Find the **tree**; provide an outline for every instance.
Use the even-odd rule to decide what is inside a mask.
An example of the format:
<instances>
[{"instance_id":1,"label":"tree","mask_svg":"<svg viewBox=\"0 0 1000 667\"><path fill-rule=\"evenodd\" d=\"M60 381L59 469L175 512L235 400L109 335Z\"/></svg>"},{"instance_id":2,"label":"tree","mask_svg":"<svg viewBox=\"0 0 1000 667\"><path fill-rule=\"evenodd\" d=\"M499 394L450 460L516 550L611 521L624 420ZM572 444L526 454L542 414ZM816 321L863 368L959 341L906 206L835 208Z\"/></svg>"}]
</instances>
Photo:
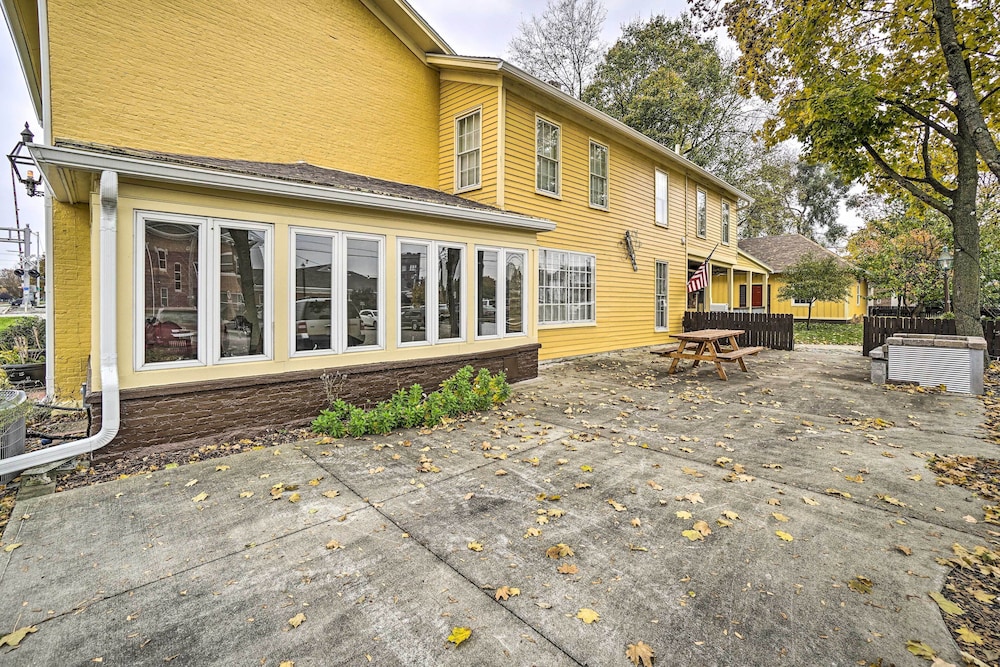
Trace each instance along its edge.
<instances>
[{"instance_id":1,"label":"tree","mask_svg":"<svg viewBox=\"0 0 1000 667\"><path fill-rule=\"evenodd\" d=\"M748 101L737 89L733 63L721 57L715 38L703 38L696 33L690 17L684 14L676 21L658 15L645 22L638 20L624 26L621 37L607 52L597 69L593 82L585 90L582 97L584 101L671 149L679 146L681 153L700 166L712 169L743 156L742 145L759 126Z\"/></svg>"},{"instance_id":2,"label":"tree","mask_svg":"<svg viewBox=\"0 0 1000 667\"><path fill-rule=\"evenodd\" d=\"M853 280L853 273L851 269L844 267L838 258L831 256L816 258L808 253L793 265L785 269L782 273L783 284L778 293L778 299L791 299L809 303L806 328L810 329L812 306L817 301L841 301L847 297Z\"/></svg>"},{"instance_id":3,"label":"tree","mask_svg":"<svg viewBox=\"0 0 1000 667\"><path fill-rule=\"evenodd\" d=\"M826 161L847 178L858 178L883 191L903 191L949 218L955 255L954 304L958 334L983 335L980 319L980 241L976 213L980 149L990 161L988 122L1000 121L995 85L1000 75L1000 61L987 50L999 40L998 20L989 6L973 3L956 10L949 0L863 0L847 4L829 0L803 3L799 0L731 0L715 16L738 42L742 52L738 67L744 90L778 102L778 117L765 128L773 141L795 136L814 160ZM719 3L714 0L690 0L700 15L710 15Z\"/></svg>"},{"instance_id":4,"label":"tree","mask_svg":"<svg viewBox=\"0 0 1000 667\"><path fill-rule=\"evenodd\" d=\"M539 16L534 15L519 24L518 34L514 36L507 47L511 60L530 74L549 83L556 83L567 93L578 98L590 80L603 52L600 36L607 13L600 0L548 0L545 11Z\"/></svg>"},{"instance_id":5,"label":"tree","mask_svg":"<svg viewBox=\"0 0 1000 667\"><path fill-rule=\"evenodd\" d=\"M14 268L5 268L0 270L0 292L8 294L12 298L18 297L22 295L23 278L14 274Z\"/></svg>"}]
</instances>

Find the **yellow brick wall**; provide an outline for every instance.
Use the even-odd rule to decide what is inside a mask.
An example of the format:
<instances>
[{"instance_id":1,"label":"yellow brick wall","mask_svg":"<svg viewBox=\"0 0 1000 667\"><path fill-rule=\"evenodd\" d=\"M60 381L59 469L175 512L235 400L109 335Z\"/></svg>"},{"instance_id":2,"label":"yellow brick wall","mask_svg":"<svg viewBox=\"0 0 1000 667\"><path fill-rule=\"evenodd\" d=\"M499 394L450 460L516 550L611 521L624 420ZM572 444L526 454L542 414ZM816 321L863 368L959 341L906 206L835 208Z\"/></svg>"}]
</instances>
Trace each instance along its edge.
<instances>
[{"instance_id":1,"label":"yellow brick wall","mask_svg":"<svg viewBox=\"0 0 1000 667\"><path fill-rule=\"evenodd\" d=\"M55 398L59 401L81 401L80 384L86 380L88 357L90 349L91 301L90 209L86 204L72 205L52 201L53 256L50 260L53 274L53 289L56 296L53 305Z\"/></svg>"},{"instance_id":2,"label":"yellow brick wall","mask_svg":"<svg viewBox=\"0 0 1000 667\"><path fill-rule=\"evenodd\" d=\"M456 119L481 107L481 188L462 191L462 196L493 206L499 206L497 189L499 125L499 90L497 86L449 80L443 78L441 82L440 124L439 131L439 189L449 192L455 192L455 155Z\"/></svg>"},{"instance_id":3,"label":"yellow brick wall","mask_svg":"<svg viewBox=\"0 0 1000 667\"><path fill-rule=\"evenodd\" d=\"M357 0L304 0L292 6L274 2L162 0L48 0L53 137L181 153L278 162L305 162L435 188L438 182L438 73L423 63L380 21Z\"/></svg>"}]
</instances>

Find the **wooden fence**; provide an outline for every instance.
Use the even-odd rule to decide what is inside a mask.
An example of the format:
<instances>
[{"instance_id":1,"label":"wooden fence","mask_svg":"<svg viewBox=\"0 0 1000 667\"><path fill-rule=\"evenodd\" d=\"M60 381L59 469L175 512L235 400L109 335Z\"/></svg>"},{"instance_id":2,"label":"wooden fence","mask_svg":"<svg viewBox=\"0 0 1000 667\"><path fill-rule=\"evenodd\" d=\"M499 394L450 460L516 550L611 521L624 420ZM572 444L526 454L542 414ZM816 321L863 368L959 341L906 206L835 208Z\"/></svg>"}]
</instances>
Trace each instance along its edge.
<instances>
[{"instance_id":1,"label":"wooden fence","mask_svg":"<svg viewBox=\"0 0 1000 667\"><path fill-rule=\"evenodd\" d=\"M763 346L771 349L792 350L794 345L793 316L789 314L774 314L735 312L702 312L688 311L684 313L683 326L685 331L705 329L741 329L746 332L737 338L740 346Z\"/></svg>"},{"instance_id":2,"label":"wooden fence","mask_svg":"<svg viewBox=\"0 0 1000 667\"><path fill-rule=\"evenodd\" d=\"M954 319L894 317L864 317L864 326L863 353L866 357L871 350L883 344L887 338L897 333L917 333L951 335L956 335L955 323ZM1000 327L995 319L983 319L984 336L987 342L987 348L991 357L1000 356Z\"/></svg>"}]
</instances>

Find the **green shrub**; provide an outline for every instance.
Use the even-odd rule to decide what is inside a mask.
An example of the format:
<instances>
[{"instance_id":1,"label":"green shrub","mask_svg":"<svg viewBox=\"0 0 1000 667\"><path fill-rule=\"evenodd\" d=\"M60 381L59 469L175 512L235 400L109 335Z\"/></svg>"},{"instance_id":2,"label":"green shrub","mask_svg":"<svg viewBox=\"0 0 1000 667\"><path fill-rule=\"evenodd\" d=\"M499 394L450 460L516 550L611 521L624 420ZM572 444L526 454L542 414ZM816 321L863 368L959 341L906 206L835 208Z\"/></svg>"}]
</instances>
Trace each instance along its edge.
<instances>
[{"instance_id":1,"label":"green shrub","mask_svg":"<svg viewBox=\"0 0 1000 667\"><path fill-rule=\"evenodd\" d=\"M369 410L354 406L338 398L312 422L312 430L338 438L347 435L358 437L369 434L386 434L397 428L413 428L421 425L429 427L439 424L447 417L456 417L489 409L509 399L511 391L503 372L493 375L485 367L476 374L471 366L465 366L441 384L441 388L424 397L421 385L415 384L408 389L400 389L387 400L379 403Z\"/></svg>"},{"instance_id":2,"label":"green shrub","mask_svg":"<svg viewBox=\"0 0 1000 667\"><path fill-rule=\"evenodd\" d=\"M45 319L37 317L18 317L16 321L0 331L0 349L14 349L19 343L26 344L28 348L45 350Z\"/></svg>"}]
</instances>

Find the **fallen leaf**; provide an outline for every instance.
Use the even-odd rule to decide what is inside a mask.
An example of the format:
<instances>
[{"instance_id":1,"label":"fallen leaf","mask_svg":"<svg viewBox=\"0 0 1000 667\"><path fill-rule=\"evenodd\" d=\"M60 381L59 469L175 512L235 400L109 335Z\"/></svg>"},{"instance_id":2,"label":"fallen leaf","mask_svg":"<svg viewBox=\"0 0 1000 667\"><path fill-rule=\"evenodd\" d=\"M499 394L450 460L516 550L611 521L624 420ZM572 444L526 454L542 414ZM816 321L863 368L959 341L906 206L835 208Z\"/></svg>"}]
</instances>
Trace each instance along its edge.
<instances>
[{"instance_id":1,"label":"fallen leaf","mask_svg":"<svg viewBox=\"0 0 1000 667\"><path fill-rule=\"evenodd\" d=\"M773 518L780 522L788 522L790 519L786 516L780 513L772 513Z\"/></svg>"},{"instance_id":2,"label":"fallen leaf","mask_svg":"<svg viewBox=\"0 0 1000 667\"><path fill-rule=\"evenodd\" d=\"M470 637L472 633L472 629L465 627L453 627L450 635L448 636L447 641L452 643L457 646L459 645Z\"/></svg>"},{"instance_id":3,"label":"fallen leaf","mask_svg":"<svg viewBox=\"0 0 1000 667\"><path fill-rule=\"evenodd\" d=\"M469 492L464 496L464 500L468 501L469 500L475 496L475 493L473 492Z\"/></svg>"},{"instance_id":4,"label":"fallen leaf","mask_svg":"<svg viewBox=\"0 0 1000 667\"><path fill-rule=\"evenodd\" d=\"M767 500L767 504L773 506L780 506L782 502L778 499L774 498L770 498Z\"/></svg>"},{"instance_id":5,"label":"fallen leaf","mask_svg":"<svg viewBox=\"0 0 1000 667\"><path fill-rule=\"evenodd\" d=\"M294 667L294 661L282 661L279 665L279 667Z\"/></svg>"},{"instance_id":6,"label":"fallen leaf","mask_svg":"<svg viewBox=\"0 0 1000 667\"><path fill-rule=\"evenodd\" d=\"M693 504L704 503L704 501L700 493L692 493L684 495L683 499L687 500Z\"/></svg>"},{"instance_id":7,"label":"fallen leaf","mask_svg":"<svg viewBox=\"0 0 1000 667\"><path fill-rule=\"evenodd\" d=\"M914 474L916 475L909 476L908 479L918 482L922 480L922 475L920 474Z\"/></svg>"},{"instance_id":8,"label":"fallen leaf","mask_svg":"<svg viewBox=\"0 0 1000 667\"><path fill-rule=\"evenodd\" d=\"M692 515L689 511L681 510L674 513L676 516L681 519L687 520L692 518Z\"/></svg>"},{"instance_id":9,"label":"fallen leaf","mask_svg":"<svg viewBox=\"0 0 1000 667\"><path fill-rule=\"evenodd\" d=\"M727 519L733 520L737 520L741 517L735 511L727 510L722 513Z\"/></svg>"},{"instance_id":10,"label":"fallen leaf","mask_svg":"<svg viewBox=\"0 0 1000 667\"><path fill-rule=\"evenodd\" d=\"M196 496L191 499L192 501L196 503L201 502L205 500L209 497L207 493L202 492Z\"/></svg>"},{"instance_id":11,"label":"fallen leaf","mask_svg":"<svg viewBox=\"0 0 1000 667\"><path fill-rule=\"evenodd\" d=\"M701 535L706 536L710 535L712 532L707 522L700 520L693 524L692 528L700 533Z\"/></svg>"},{"instance_id":12,"label":"fallen leaf","mask_svg":"<svg viewBox=\"0 0 1000 667\"><path fill-rule=\"evenodd\" d=\"M296 503L300 501L301 500L301 496L300 494L296 492L291 494L288 499L290 503Z\"/></svg>"},{"instance_id":13,"label":"fallen leaf","mask_svg":"<svg viewBox=\"0 0 1000 667\"><path fill-rule=\"evenodd\" d=\"M819 505L818 501L808 497L803 497L802 499L804 503L811 506L815 506Z\"/></svg>"},{"instance_id":14,"label":"fallen leaf","mask_svg":"<svg viewBox=\"0 0 1000 667\"><path fill-rule=\"evenodd\" d=\"M616 512L620 512L627 511L627 507L617 502L613 499L608 499L606 502L612 506Z\"/></svg>"},{"instance_id":15,"label":"fallen leaf","mask_svg":"<svg viewBox=\"0 0 1000 667\"><path fill-rule=\"evenodd\" d=\"M979 601L985 604L992 604L997 596L986 592L982 590L974 590L973 593L974 597Z\"/></svg>"},{"instance_id":16,"label":"fallen leaf","mask_svg":"<svg viewBox=\"0 0 1000 667\"><path fill-rule=\"evenodd\" d=\"M641 641L636 644L629 644L626 651L626 655L634 665L639 665L641 660L643 667L652 667L655 654L650 646Z\"/></svg>"},{"instance_id":17,"label":"fallen leaf","mask_svg":"<svg viewBox=\"0 0 1000 667\"><path fill-rule=\"evenodd\" d=\"M896 549L902 553L908 556L912 554L912 549L906 546L902 545L896 545Z\"/></svg>"},{"instance_id":18,"label":"fallen leaf","mask_svg":"<svg viewBox=\"0 0 1000 667\"><path fill-rule=\"evenodd\" d=\"M873 582L865 577L858 575L856 578L848 581L848 587L855 592L862 594L870 594L873 587Z\"/></svg>"},{"instance_id":19,"label":"fallen leaf","mask_svg":"<svg viewBox=\"0 0 1000 667\"><path fill-rule=\"evenodd\" d=\"M567 545L563 543L559 543L554 546L548 548L546 552L546 557L553 559L558 559L564 557L571 557L575 555L574 551Z\"/></svg>"},{"instance_id":20,"label":"fallen leaf","mask_svg":"<svg viewBox=\"0 0 1000 667\"><path fill-rule=\"evenodd\" d=\"M580 467L581 471L586 472L593 472L593 470L592 466L588 465L581 465Z\"/></svg>"},{"instance_id":21,"label":"fallen leaf","mask_svg":"<svg viewBox=\"0 0 1000 667\"><path fill-rule=\"evenodd\" d=\"M339 491L335 490L329 490L321 493L322 496L327 498L331 498L331 499L336 497L339 496Z\"/></svg>"},{"instance_id":22,"label":"fallen leaf","mask_svg":"<svg viewBox=\"0 0 1000 667\"><path fill-rule=\"evenodd\" d=\"M941 593L935 591L927 593L939 606L944 613L951 615L964 615L964 612L958 605L944 597Z\"/></svg>"},{"instance_id":23,"label":"fallen leaf","mask_svg":"<svg viewBox=\"0 0 1000 667\"><path fill-rule=\"evenodd\" d=\"M341 549L345 548L339 542L335 540L330 540L324 547L329 550Z\"/></svg>"},{"instance_id":24,"label":"fallen leaf","mask_svg":"<svg viewBox=\"0 0 1000 667\"><path fill-rule=\"evenodd\" d=\"M775 531L776 535L783 540L789 542L793 541L793 536L786 532L782 531Z\"/></svg>"},{"instance_id":25,"label":"fallen leaf","mask_svg":"<svg viewBox=\"0 0 1000 667\"><path fill-rule=\"evenodd\" d=\"M27 634L34 633L39 629L35 626L27 626L16 630L0 638L0 647L7 645L13 647L17 647Z\"/></svg>"},{"instance_id":26,"label":"fallen leaf","mask_svg":"<svg viewBox=\"0 0 1000 667\"><path fill-rule=\"evenodd\" d=\"M310 486L318 486L323 478L324 477L319 477L309 481L308 484Z\"/></svg>"},{"instance_id":27,"label":"fallen leaf","mask_svg":"<svg viewBox=\"0 0 1000 667\"><path fill-rule=\"evenodd\" d=\"M829 488L824 491L830 495L838 495L842 497L850 499L852 497L850 493L840 491L834 488Z\"/></svg>"},{"instance_id":28,"label":"fallen leaf","mask_svg":"<svg viewBox=\"0 0 1000 667\"><path fill-rule=\"evenodd\" d=\"M845 476L845 480L857 483L864 483L864 478L859 474L854 476Z\"/></svg>"},{"instance_id":29,"label":"fallen leaf","mask_svg":"<svg viewBox=\"0 0 1000 667\"><path fill-rule=\"evenodd\" d=\"M551 509L547 510L546 514L550 517L557 518L564 516L566 513L566 511L557 507L556 509Z\"/></svg>"},{"instance_id":30,"label":"fallen leaf","mask_svg":"<svg viewBox=\"0 0 1000 667\"><path fill-rule=\"evenodd\" d=\"M930 660L934 659L935 655L935 651L928 645L922 642L914 640L908 640L906 646L907 650L916 657L924 658Z\"/></svg>"},{"instance_id":31,"label":"fallen leaf","mask_svg":"<svg viewBox=\"0 0 1000 667\"><path fill-rule=\"evenodd\" d=\"M704 477L704 474L700 472L696 469L688 467L682 467L681 470L683 474L689 475L698 478Z\"/></svg>"},{"instance_id":32,"label":"fallen leaf","mask_svg":"<svg viewBox=\"0 0 1000 667\"><path fill-rule=\"evenodd\" d=\"M183 486L188 487L189 487L193 486L198 483L198 479L192 479Z\"/></svg>"},{"instance_id":33,"label":"fallen leaf","mask_svg":"<svg viewBox=\"0 0 1000 667\"><path fill-rule=\"evenodd\" d=\"M507 471L506 471L502 469L498 469L495 473L494 472L495 476L504 476L508 474Z\"/></svg>"},{"instance_id":34,"label":"fallen leaf","mask_svg":"<svg viewBox=\"0 0 1000 667\"><path fill-rule=\"evenodd\" d=\"M654 481L652 480L648 480L647 485L654 490L658 491L663 490L663 487Z\"/></svg>"},{"instance_id":35,"label":"fallen leaf","mask_svg":"<svg viewBox=\"0 0 1000 667\"><path fill-rule=\"evenodd\" d=\"M565 564L565 563L557 568L557 572L561 574L570 574L568 575L577 574L579 571L578 565L573 564Z\"/></svg>"},{"instance_id":36,"label":"fallen leaf","mask_svg":"<svg viewBox=\"0 0 1000 667\"><path fill-rule=\"evenodd\" d=\"M472 551L479 552L483 551L483 545L480 543L474 541L467 544L467 548Z\"/></svg>"},{"instance_id":37,"label":"fallen leaf","mask_svg":"<svg viewBox=\"0 0 1000 667\"><path fill-rule=\"evenodd\" d=\"M532 527L527 529L527 530L523 537L526 538L539 536L543 533L539 528Z\"/></svg>"},{"instance_id":38,"label":"fallen leaf","mask_svg":"<svg viewBox=\"0 0 1000 667\"><path fill-rule=\"evenodd\" d=\"M962 626L956 631L959 641L969 644L980 645L985 644L982 636L964 626Z\"/></svg>"},{"instance_id":39,"label":"fallen leaf","mask_svg":"<svg viewBox=\"0 0 1000 667\"><path fill-rule=\"evenodd\" d=\"M632 527L638 528L641 527L641 522L640 518L637 517L632 519L630 523Z\"/></svg>"},{"instance_id":40,"label":"fallen leaf","mask_svg":"<svg viewBox=\"0 0 1000 667\"><path fill-rule=\"evenodd\" d=\"M889 496L885 494L877 494L876 497L881 500L892 505L900 507L906 507L906 504L901 502L896 498Z\"/></svg>"},{"instance_id":41,"label":"fallen leaf","mask_svg":"<svg viewBox=\"0 0 1000 667\"><path fill-rule=\"evenodd\" d=\"M682 531L682 535L687 538L691 541L704 541L704 536L699 530L689 529Z\"/></svg>"},{"instance_id":42,"label":"fallen leaf","mask_svg":"<svg viewBox=\"0 0 1000 667\"><path fill-rule=\"evenodd\" d=\"M582 489L591 488L591 484L587 483L575 483L574 486L577 489Z\"/></svg>"},{"instance_id":43,"label":"fallen leaf","mask_svg":"<svg viewBox=\"0 0 1000 667\"><path fill-rule=\"evenodd\" d=\"M586 624L590 624L599 621L600 617L598 613L592 609L586 608L582 608L577 612L576 618L580 619Z\"/></svg>"},{"instance_id":44,"label":"fallen leaf","mask_svg":"<svg viewBox=\"0 0 1000 667\"><path fill-rule=\"evenodd\" d=\"M254 491L244 491L239 494L240 499L241 498L250 498L254 495Z\"/></svg>"},{"instance_id":45,"label":"fallen leaf","mask_svg":"<svg viewBox=\"0 0 1000 667\"><path fill-rule=\"evenodd\" d=\"M977 523L977 519L974 517L970 515L966 515L962 517L965 522L970 523Z\"/></svg>"},{"instance_id":46,"label":"fallen leaf","mask_svg":"<svg viewBox=\"0 0 1000 667\"><path fill-rule=\"evenodd\" d=\"M4 547L4 551L8 553L10 553L24 544L22 543L13 543Z\"/></svg>"},{"instance_id":47,"label":"fallen leaf","mask_svg":"<svg viewBox=\"0 0 1000 667\"><path fill-rule=\"evenodd\" d=\"M295 628L299 627L306 619L305 614L300 612L288 620L288 624Z\"/></svg>"},{"instance_id":48,"label":"fallen leaf","mask_svg":"<svg viewBox=\"0 0 1000 667\"><path fill-rule=\"evenodd\" d=\"M495 600L508 600L510 597L519 595L521 591L517 588L513 588L508 586L503 586L495 590Z\"/></svg>"}]
</instances>

